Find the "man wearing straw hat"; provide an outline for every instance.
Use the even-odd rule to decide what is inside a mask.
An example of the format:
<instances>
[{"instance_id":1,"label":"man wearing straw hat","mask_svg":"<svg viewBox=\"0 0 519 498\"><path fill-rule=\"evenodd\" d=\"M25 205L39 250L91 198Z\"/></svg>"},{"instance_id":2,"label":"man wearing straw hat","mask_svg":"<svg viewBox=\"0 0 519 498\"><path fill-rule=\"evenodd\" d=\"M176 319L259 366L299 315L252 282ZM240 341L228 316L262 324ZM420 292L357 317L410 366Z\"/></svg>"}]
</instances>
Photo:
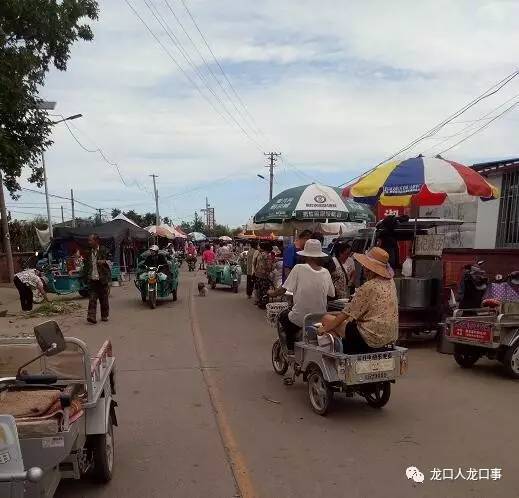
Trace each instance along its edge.
<instances>
[{"instance_id":1,"label":"man wearing straw hat","mask_svg":"<svg viewBox=\"0 0 519 498\"><path fill-rule=\"evenodd\" d=\"M335 296L335 289L329 271L321 266L328 255L322 251L320 240L310 239L305 242L304 250L296 252L298 256L304 258L305 264L296 264L281 287L268 292L269 297L276 297L288 292L293 294L293 306L291 310L283 311L278 318L287 338L287 346L289 350L293 350L295 342L303 325L305 316L310 313L325 313L327 308L327 299Z\"/></svg>"},{"instance_id":2,"label":"man wearing straw hat","mask_svg":"<svg viewBox=\"0 0 519 498\"><path fill-rule=\"evenodd\" d=\"M343 348L345 353L367 352L373 348L381 348L395 342L398 337L398 305L396 289L393 278L394 273L389 263L389 256L386 251L378 247L373 247L364 254L354 253L354 259L361 264L364 270L366 281L355 293L351 302L336 316L324 315L318 334L332 332L341 337L343 341Z\"/></svg>"}]
</instances>

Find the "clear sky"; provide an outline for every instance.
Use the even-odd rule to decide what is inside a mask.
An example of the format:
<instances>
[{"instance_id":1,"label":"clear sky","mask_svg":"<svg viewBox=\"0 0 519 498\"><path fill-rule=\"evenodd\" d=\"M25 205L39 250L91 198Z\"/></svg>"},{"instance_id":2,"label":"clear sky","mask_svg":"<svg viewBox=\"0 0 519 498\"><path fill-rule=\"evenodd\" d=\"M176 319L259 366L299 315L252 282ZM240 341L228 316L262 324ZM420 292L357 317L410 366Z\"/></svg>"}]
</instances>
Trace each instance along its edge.
<instances>
[{"instance_id":1,"label":"clear sky","mask_svg":"<svg viewBox=\"0 0 519 498\"><path fill-rule=\"evenodd\" d=\"M154 211L150 173L158 174L161 214L181 221L203 207L207 195L216 212L216 221L233 226L245 223L268 199L268 184L255 175L268 173L262 151L280 151L286 159L277 168L275 190L315 181L337 186L388 156L517 68L519 1L442 0L354 1L332 0L184 0L251 116L246 115L218 68L180 0L128 0L187 74L182 73L123 0L100 0L100 20L93 24L94 42L75 44L67 72L51 71L41 96L59 102L55 111L66 116L82 112L83 118L71 122L71 129L88 149L101 147L110 160L117 163L127 186L123 184L115 168L103 161L99 154L84 152L62 124L55 126L53 147L46 153L50 192L66 196L73 187L77 198L96 207ZM519 114L516 107L492 125L444 155L464 163L518 156ZM518 99L519 78L406 154L437 153L470 133ZM16 217L31 217L25 213L44 213L43 196L25 193L18 202L7 202ZM193 65L187 62L172 41L176 36ZM53 199L53 216L60 219L60 205L68 203ZM153 8L169 31L169 37L147 7ZM192 45L173 12L196 45ZM200 74L219 100L203 85ZM83 216L92 211L78 207ZM475 121L492 111L487 120ZM192 86L195 81L204 97ZM204 65L199 51L210 65Z\"/></svg>"}]
</instances>

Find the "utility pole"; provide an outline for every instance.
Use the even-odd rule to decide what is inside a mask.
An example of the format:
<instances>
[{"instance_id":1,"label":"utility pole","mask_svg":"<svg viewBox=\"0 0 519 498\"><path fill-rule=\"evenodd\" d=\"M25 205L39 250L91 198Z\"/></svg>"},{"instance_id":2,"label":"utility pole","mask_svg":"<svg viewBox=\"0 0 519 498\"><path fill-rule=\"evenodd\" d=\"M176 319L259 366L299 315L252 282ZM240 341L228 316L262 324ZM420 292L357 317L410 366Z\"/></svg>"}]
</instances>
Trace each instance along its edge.
<instances>
[{"instance_id":1,"label":"utility pole","mask_svg":"<svg viewBox=\"0 0 519 498\"><path fill-rule=\"evenodd\" d=\"M210 206L207 196L206 199L205 208L200 210L205 214L206 220L206 227L210 230L214 229L215 225L215 221L214 208Z\"/></svg>"},{"instance_id":2,"label":"utility pole","mask_svg":"<svg viewBox=\"0 0 519 498\"><path fill-rule=\"evenodd\" d=\"M61 206L61 216L62 222L64 225L64 213L63 206Z\"/></svg>"},{"instance_id":3,"label":"utility pole","mask_svg":"<svg viewBox=\"0 0 519 498\"><path fill-rule=\"evenodd\" d=\"M273 191L274 173L274 169L277 159L281 154L282 153L270 152L269 153L265 153L263 154L269 158L269 163L266 167L270 168L269 169L270 176L269 181L269 201L271 201L273 196Z\"/></svg>"},{"instance_id":4,"label":"utility pole","mask_svg":"<svg viewBox=\"0 0 519 498\"><path fill-rule=\"evenodd\" d=\"M48 225L49 235L52 240L53 235L53 231L51 213L50 207L48 187L46 170L45 163L44 153L42 153L42 163L43 171L44 183L46 202L47 211Z\"/></svg>"},{"instance_id":5,"label":"utility pole","mask_svg":"<svg viewBox=\"0 0 519 498\"><path fill-rule=\"evenodd\" d=\"M75 212L74 197L73 189L71 189L71 202L72 220L72 227L75 228L76 226Z\"/></svg>"},{"instance_id":6,"label":"utility pole","mask_svg":"<svg viewBox=\"0 0 519 498\"><path fill-rule=\"evenodd\" d=\"M100 208L98 210L99 222L101 225L102 221L102 209Z\"/></svg>"},{"instance_id":7,"label":"utility pole","mask_svg":"<svg viewBox=\"0 0 519 498\"><path fill-rule=\"evenodd\" d=\"M9 280L12 284L14 277L14 267L11 246L7 214L5 203L4 190L2 174L0 169L0 210L2 227L3 237L3 246L7 261Z\"/></svg>"},{"instance_id":8,"label":"utility pole","mask_svg":"<svg viewBox=\"0 0 519 498\"><path fill-rule=\"evenodd\" d=\"M155 200L156 208L156 227L160 226L160 217L159 212L158 197L158 193L156 185L156 179L158 175L153 174L149 175L153 178L153 183Z\"/></svg>"}]
</instances>

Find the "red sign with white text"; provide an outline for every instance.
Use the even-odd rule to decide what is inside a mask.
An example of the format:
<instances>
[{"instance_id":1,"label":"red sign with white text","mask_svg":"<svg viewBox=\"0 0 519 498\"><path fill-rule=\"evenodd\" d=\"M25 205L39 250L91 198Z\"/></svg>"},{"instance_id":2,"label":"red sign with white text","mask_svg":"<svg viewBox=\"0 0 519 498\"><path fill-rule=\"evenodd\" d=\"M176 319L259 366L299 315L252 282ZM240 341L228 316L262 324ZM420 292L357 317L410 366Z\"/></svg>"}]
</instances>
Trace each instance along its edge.
<instances>
[{"instance_id":1,"label":"red sign with white text","mask_svg":"<svg viewBox=\"0 0 519 498\"><path fill-rule=\"evenodd\" d=\"M484 343L490 343L492 340L492 324L483 322L473 321L462 321L454 324L452 331L452 336L464 339L471 342Z\"/></svg>"}]
</instances>

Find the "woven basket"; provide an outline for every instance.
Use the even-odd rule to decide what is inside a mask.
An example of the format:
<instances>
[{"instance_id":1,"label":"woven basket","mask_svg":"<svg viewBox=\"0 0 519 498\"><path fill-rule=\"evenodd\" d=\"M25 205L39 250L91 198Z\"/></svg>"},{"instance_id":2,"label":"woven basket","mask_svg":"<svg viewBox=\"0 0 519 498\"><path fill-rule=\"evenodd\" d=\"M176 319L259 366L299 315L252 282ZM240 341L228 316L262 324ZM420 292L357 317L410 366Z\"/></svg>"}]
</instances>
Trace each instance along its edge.
<instances>
[{"instance_id":1,"label":"woven basket","mask_svg":"<svg viewBox=\"0 0 519 498\"><path fill-rule=\"evenodd\" d=\"M277 328L277 322L279 314L283 311L289 308L289 304L286 302L277 302L275 303L268 303L266 306L266 317L267 321L272 328Z\"/></svg>"}]
</instances>

